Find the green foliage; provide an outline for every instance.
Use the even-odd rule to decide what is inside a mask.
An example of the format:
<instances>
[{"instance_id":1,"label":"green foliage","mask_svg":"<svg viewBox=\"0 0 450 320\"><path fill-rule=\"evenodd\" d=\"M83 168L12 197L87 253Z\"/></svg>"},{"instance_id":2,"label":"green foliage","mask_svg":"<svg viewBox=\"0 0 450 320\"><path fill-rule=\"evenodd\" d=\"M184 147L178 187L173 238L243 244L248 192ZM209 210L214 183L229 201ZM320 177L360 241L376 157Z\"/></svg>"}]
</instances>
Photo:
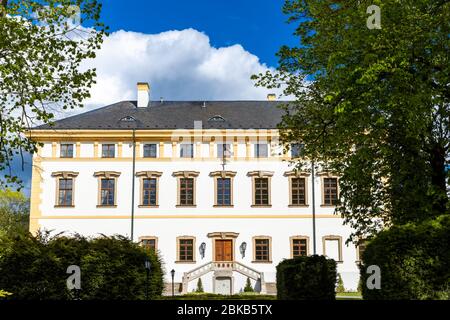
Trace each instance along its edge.
<instances>
[{"instance_id":1,"label":"green foliage","mask_svg":"<svg viewBox=\"0 0 450 320\"><path fill-rule=\"evenodd\" d=\"M427 221L417 225L411 224L396 226L382 232L369 242L363 255L364 264L361 268L361 280L364 285L369 275L365 271L369 265L378 265L381 270L381 290L374 289L369 290L366 285L361 286L364 299L450 299L450 252L448 248L450 241L450 216L444 215L435 219Z\"/></svg>"},{"instance_id":2,"label":"green foliage","mask_svg":"<svg viewBox=\"0 0 450 320\"><path fill-rule=\"evenodd\" d=\"M247 277L246 284L243 291L247 293L248 292L254 292L254 290L251 284L250 278Z\"/></svg>"},{"instance_id":3,"label":"green foliage","mask_svg":"<svg viewBox=\"0 0 450 320\"><path fill-rule=\"evenodd\" d=\"M82 101L90 96L89 89L95 81L95 69L82 69L81 66L84 61L95 57L95 51L99 49L107 29L99 20L101 4L96 0L9 0L0 2L0 78L0 172L6 173L0 181L0 185L20 185L21 181L12 173L10 163L14 156L22 156L24 152L34 153L37 149L37 144L24 135L27 129L39 123L51 123L57 112L82 106Z\"/></svg>"},{"instance_id":4,"label":"green foliage","mask_svg":"<svg viewBox=\"0 0 450 320\"><path fill-rule=\"evenodd\" d=\"M279 263L277 267L277 296L279 300L335 300L335 289L337 276L336 269L336 262L331 259L326 259L324 256L315 255L311 256L303 256L285 260Z\"/></svg>"},{"instance_id":5,"label":"green foliage","mask_svg":"<svg viewBox=\"0 0 450 320\"><path fill-rule=\"evenodd\" d=\"M333 171L340 175L340 201L336 210L355 231L350 239L354 241L376 234L382 227L414 221L418 222L450 212L444 167L450 146L450 89L449 85L450 63L450 1L408 0L358 1L286 0L283 10L289 17L289 22L296 24L295 34L300 40L301 45L294 47L283 46L279 51L279 67L277 71L253 76L259 86L284 88L284 94L295 96L295 101L284 106L285 114L280 125L281 139L284 143L301 142L305 145L303 152L305 159L314 159L325 170ZM381 29L367 29L367 7L374 4L381 7ZM306 161L297 163L299 169L305 169Z\"/></svg>"},{"instance_id":6,"label":"green foliage","mask_svg":"<svg viewBox=\"0 0 450 320\"><path fill-rule=\"evenodd\" d=\"M21 233L25 233L28 231L29 221L29 202L23 193L17 191L13 191L9 189L0 189L0 236L7 233L11 234L20 232Z\"/></svg>"},{"instance_id":7,"label":"green foliage","mask_svg":"<svg viewBox=\"0 0 450 320\"><path fill-rule=\"evenodd\" d=\"M12 293L2 290L0 290L0 299L3 298L5 298L12 295Z\"/></svg>"},{"instance_id":8,"label":"green foliage","mask_svg":"<svg viewBox=\"0 0 450 320\"><path fill-rule=\"evenodd\" d=\"M81 289L76 297L85 300L97 299L106 300L136 300L145 298L146 278L146 270L143 263L147 257L152 265L149 283L149 298L153 299L161 295L163 287L163 275L161 262L156 254L144 249L126 238L121 236L95 238L90 240L78 235L71 237L60 236L49 237L48 233L42 233L35 237L28 235L20 235L0 238L0 247L5 247L0 257L0 273L5 276L0 277L0 287L15 294L10 299L53 299L62 300L75 298L75 292L71 292L67 289L66 281L69 276L66 272L69 265L78 265L81 270Z\"/></svg>"},{"instance_id":9,"label":"green foliage","mask_svg":"<svg viewBox=\"0 0 450 320\"><path fill-rule=\"evenodd\" d=\"M336 293L341 293L345 292L345 289L343 281L341 276L338 272L337 284L336 289Z\"/></svg>"},{"instance_id":10,"label":"green foliage","mask_svg":"<svg viewBox=\"0 0 450 320\"><path fill-rule=\"evenodd\" d=\"M197 285L195 292L198 293L203 293L204 291L201 278L198 278Z\"/></svg>"}]
</instances>

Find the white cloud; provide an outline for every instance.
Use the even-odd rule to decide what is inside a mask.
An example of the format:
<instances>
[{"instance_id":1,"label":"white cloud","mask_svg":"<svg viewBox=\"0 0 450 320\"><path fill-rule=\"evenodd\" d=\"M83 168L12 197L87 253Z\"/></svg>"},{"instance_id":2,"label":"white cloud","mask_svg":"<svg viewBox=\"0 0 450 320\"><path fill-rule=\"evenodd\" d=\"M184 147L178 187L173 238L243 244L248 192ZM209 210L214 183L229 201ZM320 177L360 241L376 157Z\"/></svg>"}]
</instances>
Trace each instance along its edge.
<instances>
[{"instance_id":1,"label":"white cloud","mask_svg":"<svg viewBox=\"0 0 450 320\"><path fill-rule=\"evenodd\" d=\"M161 96L166 100L265 100L267 94L275 91L255 87L253 81L249 78L252 74L263 72L269 69L265 64L260 63L258 57L245 50L242 46L238 44L226 47L216 48L212 47L208 36L194 29L188 29L179 31L169 31L156 34L145 34L120 30L111 34L104 42L96 58L87 62L84 66L97 68L97 83L91 90L91 98L86 101L86 108L82 111L106 105L123 100L136 100L136 83L142 81L150 83L152 99L159 100Z\"/></svg>"}]
</instances>

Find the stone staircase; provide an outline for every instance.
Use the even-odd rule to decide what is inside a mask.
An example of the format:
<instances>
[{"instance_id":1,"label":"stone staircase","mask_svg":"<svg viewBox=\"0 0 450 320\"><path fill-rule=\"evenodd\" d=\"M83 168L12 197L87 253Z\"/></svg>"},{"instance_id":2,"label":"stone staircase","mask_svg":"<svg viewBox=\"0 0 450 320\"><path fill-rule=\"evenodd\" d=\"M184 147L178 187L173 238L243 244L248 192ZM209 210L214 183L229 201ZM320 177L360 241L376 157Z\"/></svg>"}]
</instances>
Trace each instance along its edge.
<instances>
[{"instance_id":1,"label":"stone staircase","mask_svg":"<svg viewBox=\"0 0 450 320\"><path fill-rule=\"evenodd\" d=\"M264 279L264 273L258 271L239 262L235 261L215 262L212 261L184 273L182 283L182 294L187 293L188 283L193 280L197 279L210 272L222 273L230 272L228 273L232 274L232 272L237 272L252 279L256 281L260 281L261 294L266 294L266 285Z\"/></svg>"}]
</instances>

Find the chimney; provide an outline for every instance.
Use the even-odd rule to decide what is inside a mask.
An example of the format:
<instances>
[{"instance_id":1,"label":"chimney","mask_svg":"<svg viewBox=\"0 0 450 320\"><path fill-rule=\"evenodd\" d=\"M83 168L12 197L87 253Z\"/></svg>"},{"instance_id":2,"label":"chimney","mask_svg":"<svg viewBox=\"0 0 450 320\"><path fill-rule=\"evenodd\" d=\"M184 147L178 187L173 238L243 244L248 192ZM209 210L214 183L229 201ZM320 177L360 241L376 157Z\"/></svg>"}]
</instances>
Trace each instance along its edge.
<instances>
[{"instance_id":1,"label":"chimney","mask_svg":"<svg viewBox=\"0 0 450 320\"><path fill-rule=\"evenodd\" d=\"M276 99L276 94L272 93L271 93L267 95L267 100L270 101L275 101Z\"/></svg>"},{"instance_id":2,"label":"chimney","mask_svg":"<svg viewBox=\"0 0 450 320\"><path fill-rule=\"evenodd\" d=\"M149 103L150 93L150 88L148 83L146 82L138 82L137 85L137 107L147 107Z\"/></svg>"}]
</instances>

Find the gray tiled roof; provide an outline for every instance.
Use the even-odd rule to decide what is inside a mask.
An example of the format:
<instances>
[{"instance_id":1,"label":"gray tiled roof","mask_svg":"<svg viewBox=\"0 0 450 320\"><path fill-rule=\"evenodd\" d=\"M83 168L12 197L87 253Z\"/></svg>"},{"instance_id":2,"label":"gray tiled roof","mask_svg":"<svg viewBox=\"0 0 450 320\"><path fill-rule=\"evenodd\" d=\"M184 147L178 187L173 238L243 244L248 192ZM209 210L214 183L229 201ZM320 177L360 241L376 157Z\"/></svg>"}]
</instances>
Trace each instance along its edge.
<instances>
[{"instance_id":1,"label":"gray tiled roof","mask_svg":"<svg viewBox=\"0 0 450 320\"><path fill-rule=\"evenodd\" d=\"M129 128L146 129L190 129L194 127L194 121L201 121L204 129L269 129L276 128L284 112L279 106L288 102L284 101L206 101L203 108L204 101L152 101L147 108L136 108L136 101L123 101L111 105L56 121L53 125L42 125L34 129L125 129ZM225 121L212 121L214 116L221 116ZM137 121L123 121L127 117L132 117Z\"/></svg>"}]
</instances>

